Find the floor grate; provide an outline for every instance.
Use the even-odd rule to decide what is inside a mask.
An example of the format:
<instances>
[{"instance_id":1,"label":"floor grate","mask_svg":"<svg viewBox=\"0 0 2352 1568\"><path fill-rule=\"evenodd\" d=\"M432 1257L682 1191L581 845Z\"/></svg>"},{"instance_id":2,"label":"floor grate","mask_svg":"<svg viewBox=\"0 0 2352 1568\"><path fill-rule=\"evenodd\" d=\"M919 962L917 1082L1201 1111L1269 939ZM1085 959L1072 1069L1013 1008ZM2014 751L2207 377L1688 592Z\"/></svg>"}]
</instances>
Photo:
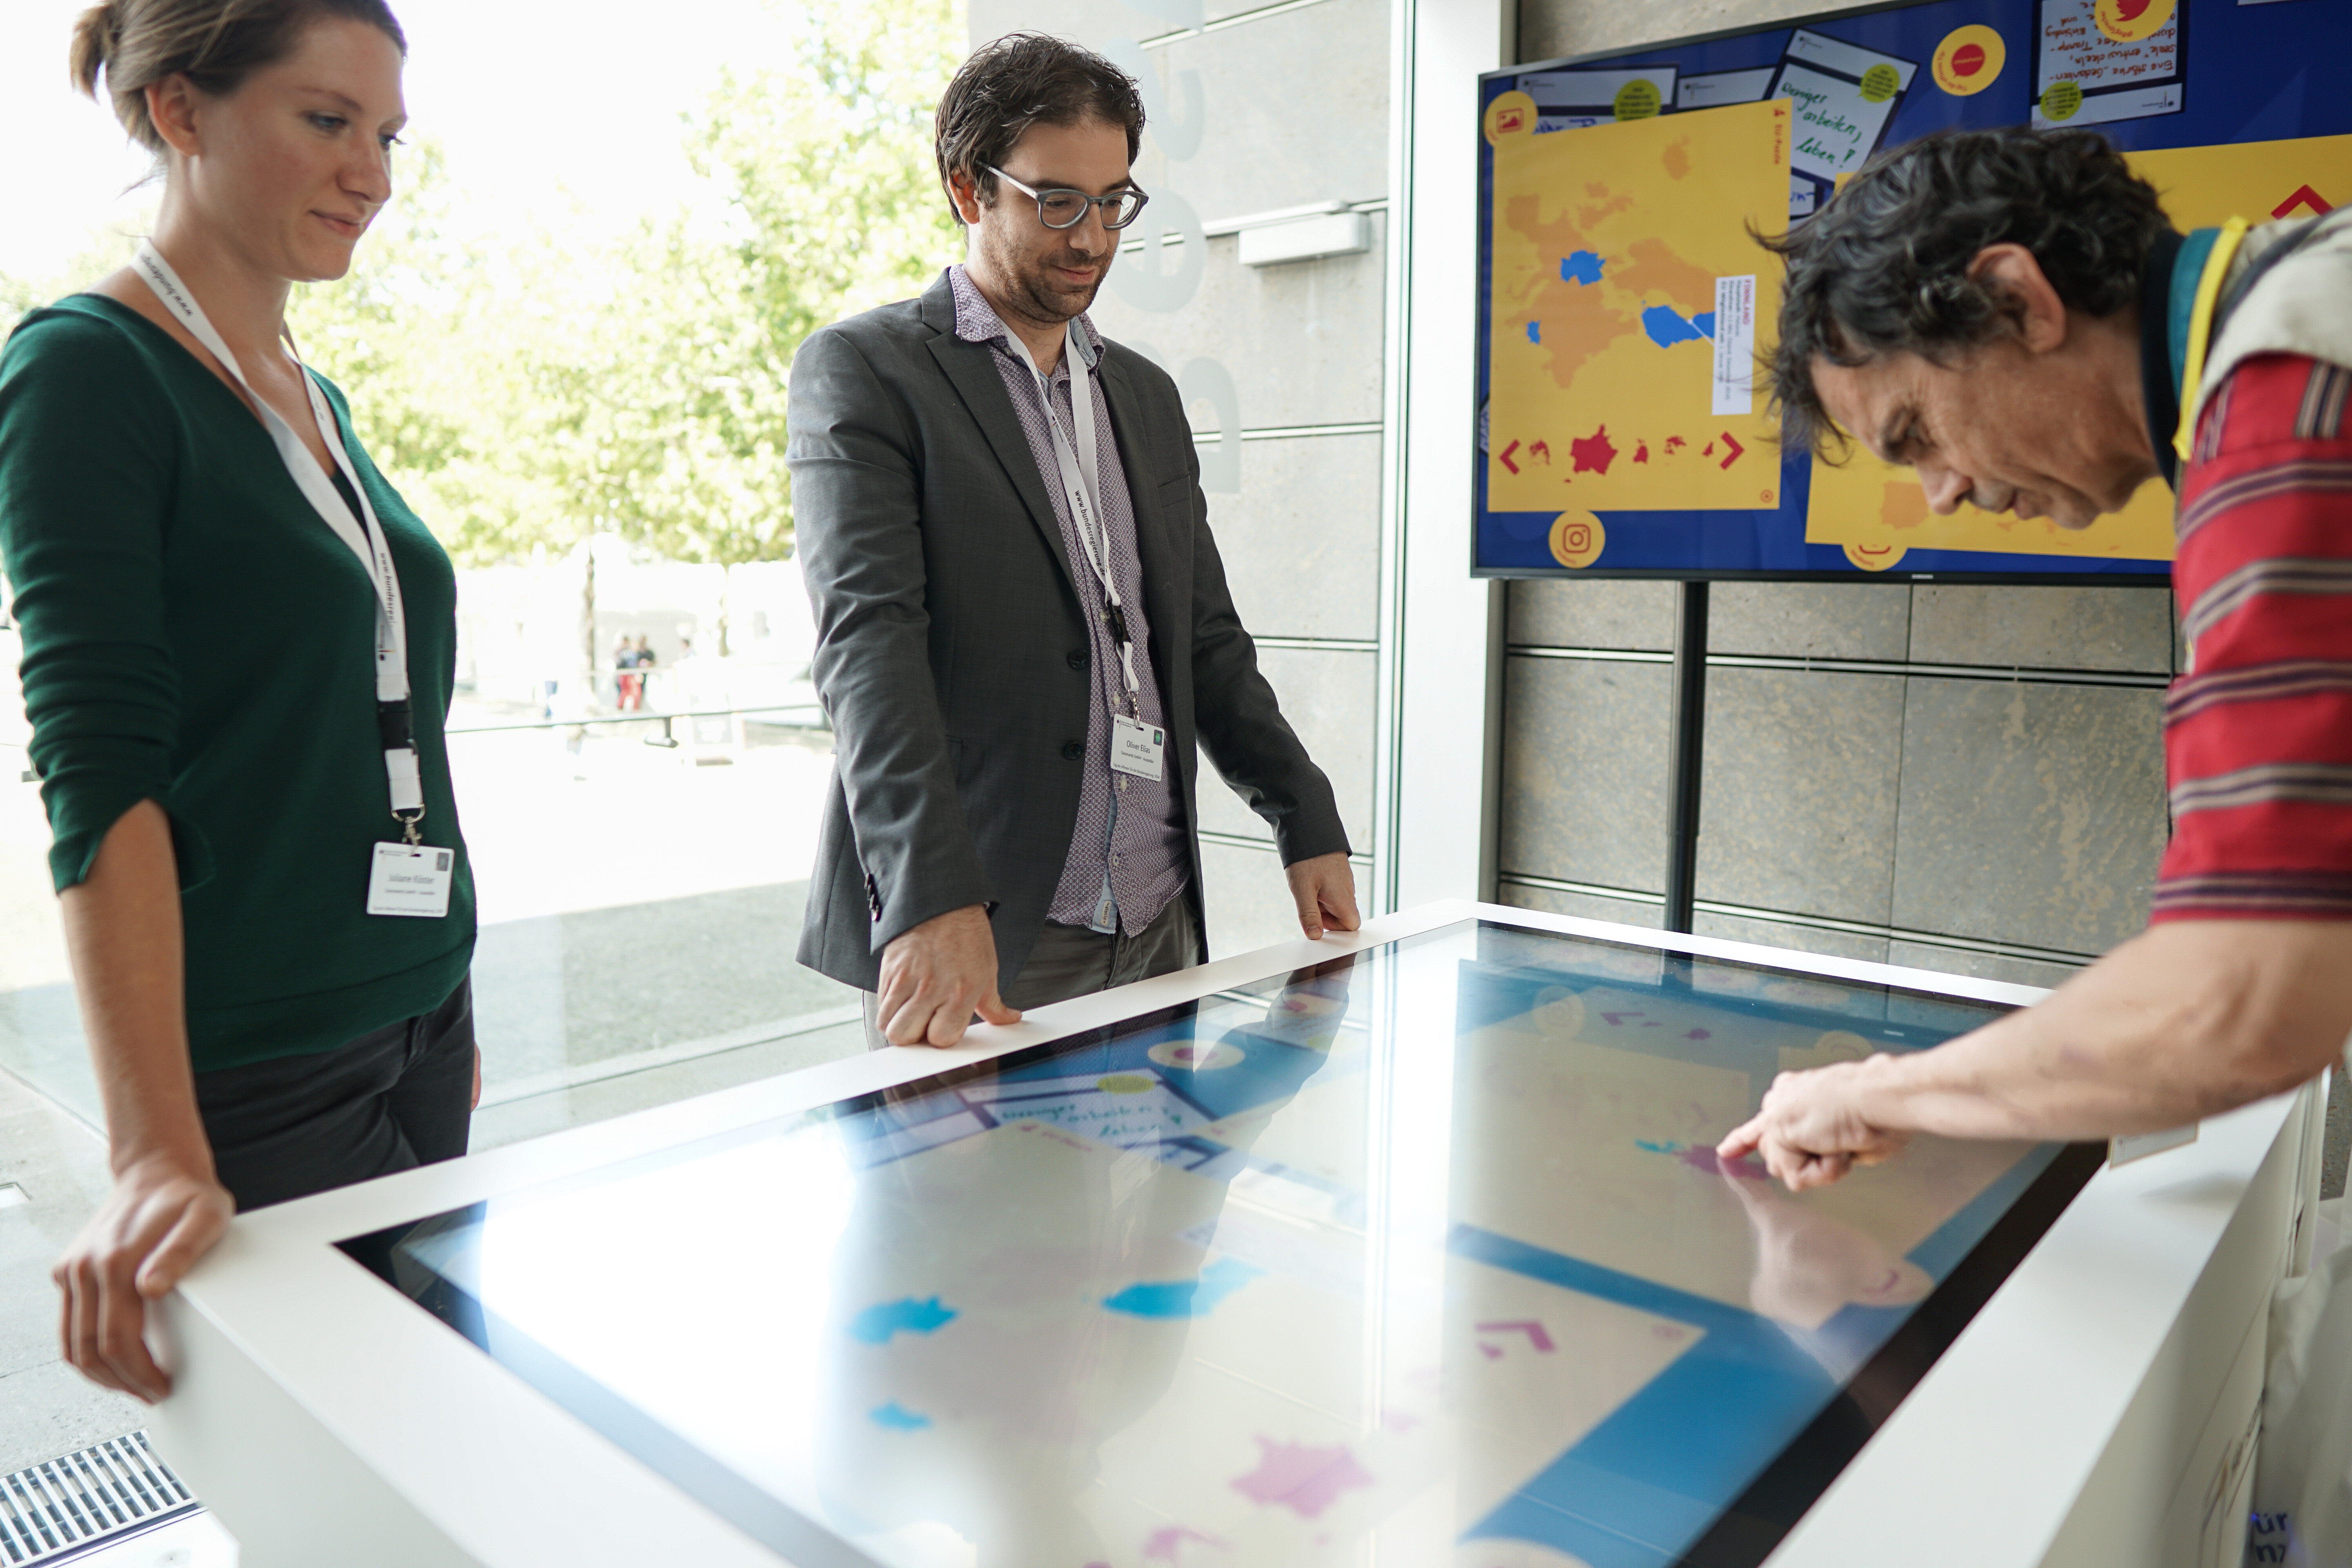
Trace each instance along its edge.
<instances>
[{"instance_id":1,"label":"floor grate","mask_svg":"<svg viewBox=\"0 0 2352 1568\"><path fill-rule=\"evenodd\" d=\"M187 1488L153 1452L143 1429L0 1477L0 1566L60 1564L111 1542L197 1510L201 1505Z\"/></svg>"}]
</instances>

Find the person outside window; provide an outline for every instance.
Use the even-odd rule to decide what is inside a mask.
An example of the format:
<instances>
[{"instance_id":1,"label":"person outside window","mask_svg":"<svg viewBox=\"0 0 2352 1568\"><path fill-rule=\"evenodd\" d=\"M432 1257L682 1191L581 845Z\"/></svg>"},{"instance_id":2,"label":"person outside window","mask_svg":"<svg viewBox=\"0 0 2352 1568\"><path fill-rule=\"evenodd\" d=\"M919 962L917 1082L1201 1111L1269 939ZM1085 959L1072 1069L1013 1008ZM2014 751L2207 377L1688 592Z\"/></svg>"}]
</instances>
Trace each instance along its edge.
<instances>
[{"instance_id":1,"label":"person outside window","mask_svg":"<svg viewBox=\"0 0 2352 1568\"><path fill-rule=\"evenodd\" d=\"M165 183L156 229L131 266L25 319L0 353L0 561L17 588L31 751L55 838L50 856L82 1016L105 1105L114 1186L57 1267L66 1356L93 1381L153 1401L170 1390L141 1337L145 1309L219 1239L233 1213L463 1153L479 1081L468 991L475 902L442 740L457 646L450 561L355 439L344 395L281 345L290 285L343 277L361 237L391 195L405 41L382 0L109 0L82 16L71 44L73 79L94 97L100 77L130 135L156 154Z\"/></svg>"},{"instance_id":2,"label":"person outside window","mask_svg":"<svg viewBox=\"0 0 2352 1568\"><path fill-rule=\"evenodd\" d=\"M1937 513L1962 503L2084 528L2161 474L2179 494L2175 587L2193 658L2167 698L2164 731L2174 832L2153 895L2152 924L2040 1003L1936 1048L1780 1076L1755 1116L1718 1146L1726 1159L1757 1152L1791 1187L1814 1186L1897 1152L1911 1133L1999 1139L2080 1139L2161 1131L2299 1086L2341 1058L2352 1018L2352 437L2344 421L2352 381L2352 214L2177 233L2151 187L2095 132L2022 131L1932 135L1875 161L1812 220L1772 244L1789 261L1774 376L1785 437L1802 449L1848 432L1885 459L1916 467Z\"/></svg>"},{"instance_id":3,"label":"person outside window","mask_svg":"<svg viewBox=\"0 0 2352 1568\"><path fill-rule=\"evenodd\" d=\"M635 650L636 673L634 708L643 710L645 705L652 671L657 665L657 657L650 646L648 635L641 634L635 638Z\"/></svg>"},{"instance_id":4,"label":"person outside window","mask_svg":"<svg viewBox=\"0 0 2352 1568\"><path fill-rule=\"evenodd\" d=\"M637 697L641 677L634 673L639 666L640 658L635 646L626 634L617 637L614 657L616 687L615 699L616 710L625 711L638 707Z\"/></svg>"}]
</instances>

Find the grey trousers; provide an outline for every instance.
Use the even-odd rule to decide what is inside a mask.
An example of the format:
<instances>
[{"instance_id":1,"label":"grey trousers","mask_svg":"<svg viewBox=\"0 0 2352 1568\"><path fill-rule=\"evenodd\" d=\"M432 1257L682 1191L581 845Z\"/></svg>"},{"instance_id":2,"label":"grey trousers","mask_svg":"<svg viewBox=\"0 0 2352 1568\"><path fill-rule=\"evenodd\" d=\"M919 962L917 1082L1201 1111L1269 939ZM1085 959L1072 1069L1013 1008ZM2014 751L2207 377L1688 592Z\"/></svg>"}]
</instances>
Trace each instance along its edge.
<instances>
[{"instance_id":1,"label":"grey trousers","mask_svg":"<svg viewBox=\"0 0 2352 1568\"><path fill-rule=\"evenodd\" d=\"M370 1032L329 1051L258 1061L195 1074L194 1090L220 1182L235 1195L239 1213L467 1153L475 1043L468 979L434 1010Z\"/></svg>"},{"instance_id":2,"label":"grey trousers","mask_svg":"<svg viewBox=\"0 0 2352 1568\"><path fill-rule=\"evenodd\" d=\"M1197 928L1192 913L1188 888L1141 932L1100 933L1083 928L1047 922L1019 974L1002 993L1006 1005L1024 1011L1076 996L1096 993L1192 966L1197 950ZM887 1049L875 993L863 994L866 1040L868 1049Z\"/></svg>"}]
</instances>

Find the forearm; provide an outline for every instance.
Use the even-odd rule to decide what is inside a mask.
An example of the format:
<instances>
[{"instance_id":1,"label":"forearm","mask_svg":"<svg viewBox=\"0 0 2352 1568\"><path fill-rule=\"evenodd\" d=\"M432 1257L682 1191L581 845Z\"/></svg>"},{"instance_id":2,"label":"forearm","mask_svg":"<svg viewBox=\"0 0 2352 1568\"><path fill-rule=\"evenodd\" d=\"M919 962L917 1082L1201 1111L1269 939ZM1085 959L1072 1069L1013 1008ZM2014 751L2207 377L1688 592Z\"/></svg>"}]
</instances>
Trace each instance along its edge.
<instances>
[{"instance_id":1,"label":"forearm","mask_svg":"<svg viewBox=\"0 0 2352 1568\"><path fill-rule=\"evenodd\" d=\"M2073 1139L2137 1133L2182 1125L2297 1086L2340 1058L2352 1020L2352 922L2214 921L2162 924L2117 949L2042 1002L1927 1053L1874 1058L1859 1084L1858 1111L1873 1125L1892 1131L1971 1138Z\"/></svg>"},{"instance_id":2,"label":"forearm","mask_svg":"<svg viewBox=\"0 0 2352 1568\"><path fill-rule=\"evenodd\" d=\"M211 1154L197 1110L185 1028L183 936L178 879L168 819L159 805L146 800L124 814L106 834L89 876L60 895L65 931L85 1028L106 1112L112 1163L118 1174L141 1162L162 1157L210 1177Z\"/></svg>"}]
</instances>

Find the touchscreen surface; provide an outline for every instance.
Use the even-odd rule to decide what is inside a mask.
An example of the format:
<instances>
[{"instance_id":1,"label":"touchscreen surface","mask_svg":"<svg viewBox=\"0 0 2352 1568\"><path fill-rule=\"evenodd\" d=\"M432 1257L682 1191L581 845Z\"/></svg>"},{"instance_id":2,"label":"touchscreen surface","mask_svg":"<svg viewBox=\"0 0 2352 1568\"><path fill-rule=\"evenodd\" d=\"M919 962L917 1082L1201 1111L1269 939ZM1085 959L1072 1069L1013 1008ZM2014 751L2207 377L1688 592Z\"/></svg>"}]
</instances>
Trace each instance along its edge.
<instances>
[{"instance_id":1,"label":"touchscreen surface","mask_svg":"<svg viewBox=\"0 0 2352 1568\"><path fill-rule=\"evenodd\" d=\"M1974 1003L1489 923L1466 922L1053 1045L347 1242L345 1249L603 1434L801 1568L1229 1568L1342 1564L1516 1568L1759 1562L1898 1401L2095 1167L2095 1151L1918 1140L1903 1158L1801 1198L1710 1152L1781 1070L1931 1046L1999 1012Z\"/></svg>"}]
</instances>

